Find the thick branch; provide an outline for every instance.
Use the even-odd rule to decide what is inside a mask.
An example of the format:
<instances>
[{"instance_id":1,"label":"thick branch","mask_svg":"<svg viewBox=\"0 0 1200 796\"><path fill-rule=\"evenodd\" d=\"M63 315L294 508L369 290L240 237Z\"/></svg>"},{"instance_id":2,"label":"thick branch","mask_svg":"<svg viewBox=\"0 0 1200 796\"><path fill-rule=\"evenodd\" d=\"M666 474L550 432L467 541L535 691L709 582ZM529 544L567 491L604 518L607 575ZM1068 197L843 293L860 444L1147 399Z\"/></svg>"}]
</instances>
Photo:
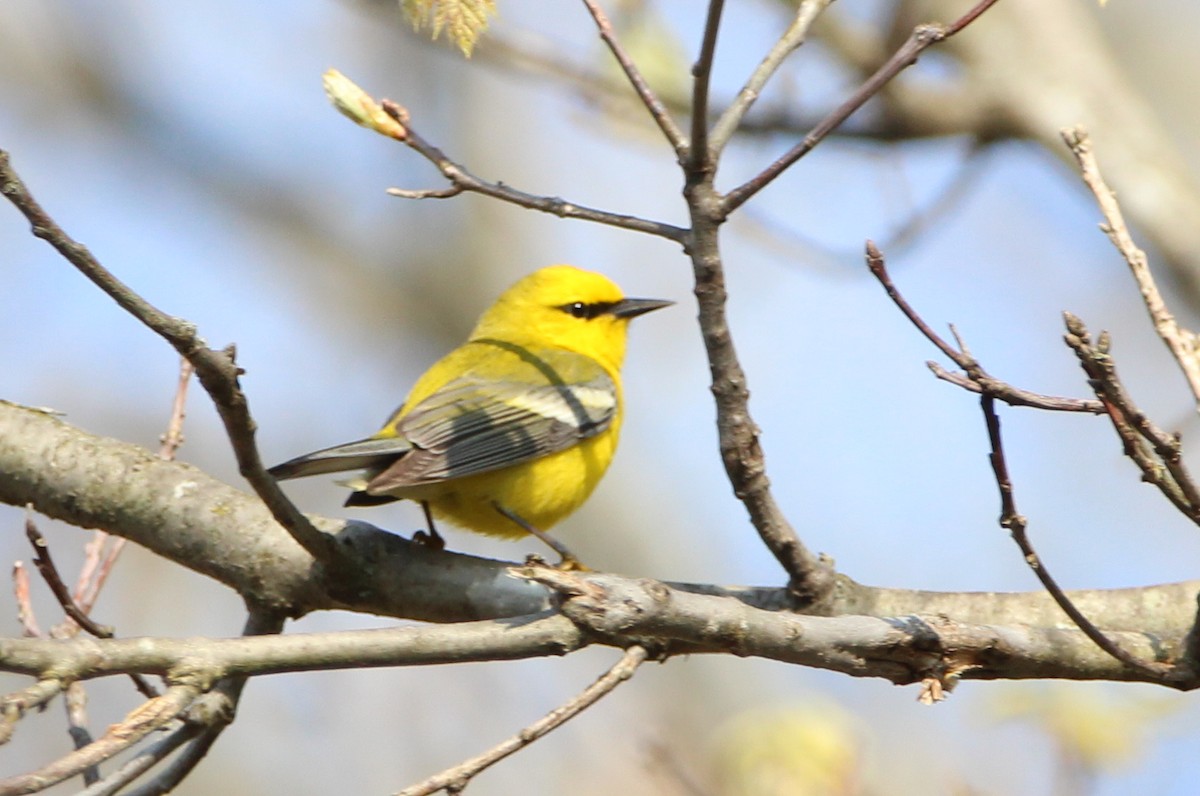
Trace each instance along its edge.
<instances>
[{"instance_id":1,"label":"thick branch","mask_svg":"<svg viewBox=\"0 0 1200 796\"><path fill-rule=\"evenodd\" d=\"M340 608L427 621L452 622L532 614L550 607L547 589L506 576L511 563L433 550L363 523L314 517L318 526L335 534L355 576L331 578L270 516L254 496L214 480L190 465L164 461L136 446L87 434L51 415L0 401L0 502L21 506L32 503L36 511L82 527L99 527L124 536L163 557L228 585L247 599L294 616L317 610ZM929 592L869 587L837 575L829 599L813 607L824 615L863 614L882 617L912 614L943 614L967 623L1002 625L1015 620L1050 627L1062 621L1059 610L1042 591L1018 594ZM1105 629L1139 630L1158 635L1183 635L1191 625L1198 582L1129 589L1067 592L1075 603ZM778 611L792 604L784 589L691 585L679 587L707 595L731 597L747 605Z\"/></svg>"},{"instance_id":2,"label":"thick branch","mask_svg":"<svg viewBox=\"0 0 1200 796\"><path fill-rule=\"evenodd\" d=\"M0 640L0 669L33 675L51 669L61 677L88 678L127 672L188 672L200 678L342 668L434 664L563 655L594 642L620 647L646 643L666 654L719 653L759 657L866 677L879 677L901 684L925 680L1037 678L1147 680L1146 674L1120 665L1074 628L962 624L944 616L914 615L887 618L859 616L819 617L756 609L734 599L685 592L655 581L566 572L545 568L525 568L523 575L549 585L565 597L560 613L442 626L398 627L378 630L224 639L12 639ZM1109 637L1143 659L1170 662L1181 656L1183 633L1165 638L1141 631L1111 631Z\"/></svg>"}]
</instances>

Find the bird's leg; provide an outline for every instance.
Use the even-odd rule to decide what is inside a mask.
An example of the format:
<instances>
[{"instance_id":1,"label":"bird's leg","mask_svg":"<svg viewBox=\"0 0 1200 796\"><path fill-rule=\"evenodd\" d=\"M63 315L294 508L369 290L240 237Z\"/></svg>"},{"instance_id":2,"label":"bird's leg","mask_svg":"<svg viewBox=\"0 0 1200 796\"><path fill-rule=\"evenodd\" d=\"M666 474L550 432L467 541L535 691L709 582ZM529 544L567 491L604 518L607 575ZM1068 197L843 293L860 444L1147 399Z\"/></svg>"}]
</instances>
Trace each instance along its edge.
<instances>
[{"instance_id":1,"label":"bird's leg","mask_svg":"<svg viewBox=\"0 0 1200 796\"><path fill-rule=\"evenodd\" d=\"M492 502L497 511L548 546L561 557L561 561L556 565L558 569L573 571L589 571L588 567L581 562L568 548L552 536L536 527L514 512L497 502Z\"/></svg>"},{"instance_id":2,"label":"bird's leg","mask_svg":"<svg viewBox=\"0 0 1200 796\"><path fill-rule=\"evenodd\" d=\"M413 541L417 543L435 550L441 550L445 548L445 540L437 531L429 505L427 501L420 501L426 519L428 532L419 530L413 534Z\"/></svg>"}]
</instances>

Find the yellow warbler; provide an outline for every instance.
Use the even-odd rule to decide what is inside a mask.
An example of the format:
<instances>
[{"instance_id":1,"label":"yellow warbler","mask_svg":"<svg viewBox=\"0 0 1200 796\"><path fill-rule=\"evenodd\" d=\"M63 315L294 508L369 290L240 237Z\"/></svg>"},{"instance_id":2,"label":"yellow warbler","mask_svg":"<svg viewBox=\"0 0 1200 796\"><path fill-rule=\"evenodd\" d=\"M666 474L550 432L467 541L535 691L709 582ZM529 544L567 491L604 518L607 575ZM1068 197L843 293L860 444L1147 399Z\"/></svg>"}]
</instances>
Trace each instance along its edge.
<instances>
[{"instance_id":1,"label":"yellow warbler","mask_svg":"<svg viewBox=\"0 0 1200 796\"><path fill-rule=\"evenodd\" d=\"M636 316L674 303L665 300L625 298L617 286L605 276L561 264L540 269L515 283L482 315L467 342L438 361L417 381L405 402L372 437L307 454L269 469L278 480L364 468L364 475L347 483L353 490L345 505L362 507L408 498L424 505L432 542L440 546L432 515L484 534L513 537L547 529L577 509L593 491L614 456L622 415L621 367L625 353L628 322Z\"/></svg>"}]
</instances>

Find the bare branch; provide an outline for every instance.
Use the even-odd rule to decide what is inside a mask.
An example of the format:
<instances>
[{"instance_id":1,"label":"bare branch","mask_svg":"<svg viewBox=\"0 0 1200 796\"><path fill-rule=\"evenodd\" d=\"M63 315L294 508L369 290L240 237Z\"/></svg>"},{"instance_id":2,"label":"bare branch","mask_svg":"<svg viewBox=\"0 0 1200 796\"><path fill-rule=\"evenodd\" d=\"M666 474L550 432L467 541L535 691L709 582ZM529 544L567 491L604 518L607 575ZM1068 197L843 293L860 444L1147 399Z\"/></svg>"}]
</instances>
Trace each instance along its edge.
<instances>
[{"instance_id":1,"label":"bare branch","mask_svg":"<svg viewBox=\"0 0 1200 796\"><path fill-rule=\"evenodd\" d=\"M551 608L551 593L542 586L504 576L511 563L417 546L394 533L359 522L312 517L322 529L335 535L353 566L354 576L333 578L315 569L313 560L269 515L260 501L185 464L164 462L135 445L82 432L53 415L0 401L0 460L0 501L22 505L31 501L42 514L84 527L102 527L118 531L157 555L225 584L249 600L263 603L295 616L318 610L343 609L431 622L459 622L485 618L528 615ZM934 592L866 586L839 575L829 599L812 608L828 615L855 614L880 617L942 613L975 624L1003 624L1015 615L1030 623L1053 624L1061 612L1040 589L1020 594ZM1184 633L1194 617L1191 605L1200 581L1128 589L1072 591L1072 599L1106 627L1170 636ZM677 587L775 612L795 605L782 588L682 584ZM43 465L52 451L64 465L47 474ZM194 517L208 518L204 525L195 524Z\"/></svg>"},{"instance_id":2,"label":"bare branch","mask_svg":"<svg viewBox=\"0 0 1200 796\"><path fill-rule=\"evenodd\" d=\"M94 742L34 771L0 780L0 796L14 796L36 792L52 785L80 774L90 767L109 759L127 749L150 733L164 726L177 717L189 706L199 693L198 685L188 683L172 685L164 694L142 704L118 723L109 727L104 736Z\"/></svg>"},{"instance_id":3,"label":"bare branch","mask_svg":"<svg viewBox=\"0 0 1200 796\"><path fill-rule=\"evenodd\" d=\"M17 615L23 634L28 637L37 637L42 635L31 601L29 575L21 561L17 561L13 563L12 574L14 596L17 608Z\"/></svg>"},{"instance_id":4,"label":"bare branch","mask_svg":"<svg viewBox=\"0 0 1200 796\"><path fill-rule=\"evenodd\" d=\"M275 673L507 660L563 655L596 643L623 648L640 643L668 655L718 653L759 657L907 685L930 678L1111 680L1152 682L1180 689L1196 687L1200 682L1181 678L1168 681L1117 662L1078 630L1056 626L972 624L936 614L813 616L755 608L731 598L684 591L653 580L525 566L515 571L562 594L562 612L446 626L404 626L374 630L215 639L142 638L136 639L0 639L0 670L31 674L51 669L69 679L87 679L128 673L188 672L197 680ZM1181 658L1187 620L1181 627L1162 635L1143 628L1105 631L1109 638L1137 657L1171 664ZM1016 603L1007 615L1024 617Z\"/></svg>"},{"instance_id":5,"label":"bare branch","mask_svg":"<svg viewBox=\"0 0 1200 796\"><path fill-rule=\"evenodd\" d=\"M523 729L513 736L483 753L400 791L396 796L427 796L442 790L458 794L472 778L496 763L526 747L576 716L608 694L623 682L631 678L637 669L647 658L646 648L635 645L629 648L618 662L586 689L536 722Z\"/></svg>"},{"instance_id":6,"label":"bare branch","mask_svg":"<svg viewBox=\"0 0 1200 796\"><path fill-rule=\"evenodd\" d=\"M189 742L187 748L150 782L131 792L127 796L159 796L173 791L206 755L222 732L233 720L248 677L243 675L225 678L218 682L212 691L200 697L189 709L184 718L184 726L171 735L177 736L180 743ZM253 607L250 612L243 630L243 636L258 636L279 634L284 626L284 616L265 608ZM162 747L151 760L147 761L150 766L165 758L179 743L169 744L170 737L159 743Z\"/></svg>"},{"instance_id":7,"label":"bare branch","mask_svg":"<svg viewBox=\"0 0 1200 796\"><path fill-rule=\"evenodd\" d=\"M728 193L723 200L723 214L728 215L765 187L811 150L877 93L899 73L916 62L918 57L925 49L958 33L998 0L981 0L973 8L949 26L926 24L917 26L904 44L844 102L828 115L799 143L757 175Z\"/></svg>"},{"instance_id":8,"label":"bare branch","mask_svg":"<svg viewBox=\"0 0 1200 796\"><path fill-rule=\"evenodd\" d=\"M465 189L459 185L453 185L444 189L405 189L392 187L387 189L386 193L401 198L413 200L453 198L462 194Z\"/></svg>"},{"instance_id":9,"label":"bare branch","mask_svg":"<svg viewBox=\"0 0 1200 796\"><path fill-rule=\"evenodd\" d=\"M1080 412L1094 414L1103 414L1105 410L1100 402L1090 399L1082 399L1053 396L1027 391L983 375L977 382L967 375L948 371L936 362L927 360L926 365L937 378L977 394L985 391L1006 403L1013 406L1022 406L1053 411Z\"/></svg>"},{"instance_id":10,"label":"bare branch","mask_svg":"<svg viewBox=\"0 0 1200 796\"><path fill-rule=\"evenodd\" d=\"M261 635L211 639L140 638L132 639L0 639L0 671L37 676L50 671L63 680L81 680L132 672L155 674L186 671L203 680L299 671L324 671L345 668L370 668L521 659L567 654L590 643L567 620L548 612L531 616L439 626L402 626L374 630L278 635Z\"/></svg>"},{"instance_id":11,"label":"bare branch","mask_svg":"<svg viewBox=\"0 0 1200 796\"><path fill-rule=\"evenodd\" d=\"M80 609L73 599L69 589L63 581L52 559L47 541L37 528L31 515L27 514L25 522L25 533L34 551L34 563L67 616L79 626L96 637L111 638L113 634L112 627L98 625Z\"/></svg>"},{"instance_id":12,"label":"bare branch","mask_svg":"<svg viewBox=\"0 0 1200 796\"><path fill-rule=\"evenodd\" d=\"M1086 327L1080 319L1069 313L1064 313L1067 329L1066 342L1075 352L1095 392L1123 443L1124 452L1140 469L1145 481L1156 486L1164 496L1194 523L1200 524L1200 494L1183 460L1181 440L1178 434L1169 434L1160 429L1133 403L1116 374L1115 365L1109 353L1109 337L1103 332L1096 344L1092 343Z\"/></svg>"},{"instance_id":13,"label":"bare branch","mask_svg":"<svg viewBox=\"0 0 1200 796\"><path fill-rule=\"evenodd\" d=\"M594 0L582 0L594 21L601 37L619 64L629 83L676 153L677 158L682 159L687 152L688 144L681 130L663 103L648 84L629 55L616 37L608 17Z\"/></svg>"},{"instance_id":14,"label":"bare branch","mask_svg":"<svg viewBox=\"0 0 1200 796\"><path fill-rule=\"evenodd\" d=\"M710 182L715 171L717 153L710 147L708 137L708 118L712 67L724 4L724 0L710 0L699 54L692 68L693 83L691 117L691 142L685 168L685 173L689 182Z\"/></svg>"},{"instance_id":15,"label":"bare branch","mask_svg":"<svg viewBox=\"0 0 1200 796\"><path fill-rule=\"evenodd\" d=\"M54 676L40 679L32 685L13 693L4 696L0 701L0 744L6 743L11 739L17 722L31 709L42 709L63 691L64 683Z\"/></svg>"},{"instance_id":16,"label":"bare branch","mask_svg":"<svg viewBox=\"0 0 1200 796\"><path fill-rule=\"evenodd\" d=\"M128 312L168 342L195 367L198 378L212 399L222 419L239 465L239 471L283 526L321 562L333 561L337 549L333 540L317 531L290 501L264 469L255 442L255 425L238 381L241 370L236 366L233 346L221 351L208 348L198 336L193 325L161 312L104 268L85 246L73 240L40 206L11 165L9 153L0 149L0 191L28 220L35 236L45 240L82 273Z\"/></svg>"},{"instance_id":17,"label":"bare branch","mask_svg":"<svg viewBox=\"0 0 1200 796\"><path fill-rule=\"evenodd\" d=\"M184 744L196 737L202 731L198 726L186 725L169 733L166 737L143 749L105 777L79 792L76 796L114 796L167 757ZM127 796L135 796L132 790ZM151 791L158 794L165 791Z\"/></svg>"},{"instance_id":18,"label":"bare branch","mask_svg":"<svg viewBox=\"0 0 1200 796\"><path fill-rule=\"evenodd\" d=\"M800 0L793 18L786 30L751 75L734 100L726 109L712 129L709 147L712 157L718 157L734 133L739 129L746 114L757 100L766 84L777 71L787 57L804 43L813 22L830 4L833 0Z\"/></svg>"},{"instance_id":19,"label":"bare branch","mask_svg":"<svg viewBox=\"0 0 1200 796\"><path fill-rule=\"evenodd\" d=\"M66 688L64 701L68 722L68 731L76 750L80 750L93 743L94 739L87 727L87 695L82 683L78 682L73 682ZM82 775L85 785L91 785L98 781L100 774L98 765L93 764L83 768Z\"/></svg>"},{"instance_id":20,"label":"bare branch","mask_svg":"<svg viewBox=\"0 0 1200 796\"><path fill-rule=\"evenodd\" d=\"M161 459L169 461L174 459L176 453L183 442L183 424L186 414L186 401L191 377L195 371L193 364L186 358L181 358L179 376L167 429L161 440L162 446L158 454Z\"/></svg>"},{"instance_id":21,"label":"bare branch","mask_svg":"<svg viewBox=\"0 0 1200 796\"><path fill-rule=\"evenodd\" d=\"M746 375L738 358L725 310L727 295L718 243L719 221L711 214L715 197L710 174L706 179L697 175L696 180L689 176L686 192L693 220L693 237L689 249L692 259L700 327L710 367L711 387L716 406L719 449L726 472L735 495L742 501L759 536L789 576L789 588L799 608L811 608L829 597L833 586L833 567L807 549L774 498L766 472L765 456L759 438L760 431L749 410L749 391Z\"/></svg>"},{"instance_id":22,"label":"bare branch","mask_svg":"<svg viewBox=\"0 0 1200 796\"><path fill-rule=\"evenodd\" d=\"M1126 224L1116 196L1103 179L1087 132L1081 127L1062 130L1061 135L1079 164L1082 178L1095 197L1105 220L1101 228L1126 261L1136 282L1156 331L1171 352L1187 381L1199 412L1200 408L1200 341L1195 333L1180 326L1168 309L1151 273L1145 252L1136 246Z\"/></svg>"},{"instance_id":23,"label":"bare branch","mask_svg":"<svg viewBox=\"0 0 1200 796\"><path fill-rule=\"evenodd\" d=\"M1106 411L1100 401L1049 396L1017 388L988 374L971 354L954 330L957 346L952 345L935 332L906 300L892 281L882 253L871 240L866 243L866 262L869 269L883 287L891 300L921 334L966 373L963 375L949 373L934 361L926 363L936 377L977 393L987 393L1011 405L1058 411L1069 411L1102 414Z\"/></svg>"},{"instance_id":24,"label":"bare branch","mask_svg":"<svg viewBox=\"0 0 1200 796\"><path fill-rule=\"evenodd\" d=\"M991 448L990 459L1001 500L1000 525L1009 531L1028 565L1051 596L1077 627L1103 651L1126 666L1140 671L1153 678L1168 682L1172 679L1172 667L1158 662L1145 662L1131 654L1110 639L1085 616L1069 599L1043 564L1028 538L1026 518L1017 511L1003 446L1000 421L995 409L994 397L986 393L981 398L981 408L985 418Z\"/></svg>"},{"instance_id":25,"label":"bare branch","mask_svg":"<svg viewBox=\"0 0 1200 796\"><path fill-rule=\"evenodd\" d=\"M379 103L385 113L404 129L403 136L391 136L401 141L430 161L455 188L492 197L512 204L566 218L579 219L649 234L677 241L685 240L686 230L663 222L653 221L634 216L609 212L572 203L557 197L540 196L517 190L499 182L493 183L480 179L426 140L412 127L409 113L404 107L393 101L385 99ZM391 194L405 197L415 195L402 189L389 189Z\"/></svg>"}]
</instances>

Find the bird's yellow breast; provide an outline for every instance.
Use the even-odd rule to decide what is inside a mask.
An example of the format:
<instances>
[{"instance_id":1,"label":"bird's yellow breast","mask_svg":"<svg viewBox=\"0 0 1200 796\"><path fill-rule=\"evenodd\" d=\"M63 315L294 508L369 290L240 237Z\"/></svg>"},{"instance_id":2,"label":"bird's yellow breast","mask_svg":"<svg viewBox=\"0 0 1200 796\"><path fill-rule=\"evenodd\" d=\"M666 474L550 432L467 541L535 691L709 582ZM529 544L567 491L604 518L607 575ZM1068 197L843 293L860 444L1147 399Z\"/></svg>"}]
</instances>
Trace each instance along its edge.
<instances>
[{"instance_id":1,"label":"bird's yellow breast","mask_svg":"<svg viewBox=\"0 0 1200 796\"><path fill-rule=\"evenodd\" d=\"M619 421L600 434L562 451L512 467L421 487L418 493L404 496L427 501L435 516L467 529L486 534L504 537L521 537L527 532L496 510L495 503L509 507L520 507L519 516L540 530L547 530L580 507L590 495L611 462L616 449L619 427Z\"/></svg>"}]
</instances>

